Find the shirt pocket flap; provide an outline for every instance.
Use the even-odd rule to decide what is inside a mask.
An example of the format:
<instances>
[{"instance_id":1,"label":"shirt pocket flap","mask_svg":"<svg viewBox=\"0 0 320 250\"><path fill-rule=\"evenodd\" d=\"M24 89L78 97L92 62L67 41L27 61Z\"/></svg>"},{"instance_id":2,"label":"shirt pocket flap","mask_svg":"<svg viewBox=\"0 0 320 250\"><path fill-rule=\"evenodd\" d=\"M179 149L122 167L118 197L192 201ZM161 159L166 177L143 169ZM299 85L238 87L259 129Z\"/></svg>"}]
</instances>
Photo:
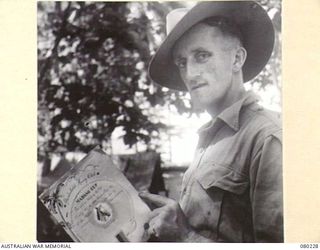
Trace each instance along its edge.
<instances>
[{"instance_id":1,"label":"shirt pocket flap","mask_svg":"<svg viewBox=\"0 0 320 250\"><path fill-rule=\"evenodd\" d=\"M208 189L212 187L217 187L224 190L237 194L241 194L245 192L245 191L249 185L249 183L245 175L238 172L226 166L218 164L211 163L205 166L200 169L196 175L196 178L200 184L204 189Z\"/></svg>"}]
</instances>

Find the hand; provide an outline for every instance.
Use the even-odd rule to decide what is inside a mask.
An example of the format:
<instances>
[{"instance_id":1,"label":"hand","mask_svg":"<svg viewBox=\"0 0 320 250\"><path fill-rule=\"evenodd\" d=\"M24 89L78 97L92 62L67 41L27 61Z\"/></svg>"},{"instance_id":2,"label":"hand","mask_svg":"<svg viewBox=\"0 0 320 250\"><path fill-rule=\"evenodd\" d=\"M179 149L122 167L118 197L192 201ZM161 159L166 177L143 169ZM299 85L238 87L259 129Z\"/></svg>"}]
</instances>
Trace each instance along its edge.
<instances>
[{"instance_id":1,"label":"hand","mask_svg":"<svg viewBox=\"0 0 320 250\"><path fill-rule=\"evenodd\" d=\"M179 204L175 201L171 199L158 195L142 192L144 193L139 193L139 196L150 205L157 206L154 210L150 212L149 217L149 228L148 230L150 234L153 234L160 239L166 241L183 241L187 238L190 231L190 227L186 218Z\"/></svg>"}]
</instances>

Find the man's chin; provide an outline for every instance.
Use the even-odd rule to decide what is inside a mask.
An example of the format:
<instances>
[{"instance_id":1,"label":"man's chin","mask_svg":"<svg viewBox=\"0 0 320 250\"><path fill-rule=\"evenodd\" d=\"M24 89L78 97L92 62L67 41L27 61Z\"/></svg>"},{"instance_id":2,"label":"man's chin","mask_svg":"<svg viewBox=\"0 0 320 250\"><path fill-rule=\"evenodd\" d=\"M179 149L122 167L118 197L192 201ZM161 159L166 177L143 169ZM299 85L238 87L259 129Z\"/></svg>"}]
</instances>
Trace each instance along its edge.
<instances>
[{"instance_id":1,"label":"man's chin","mask_svg":"<svg viewBox=\"0 0 320 250\"><path fill-rule=\"evenodd\" d=\"M192 107L193 111L197 113L204 112L206 110L206 106L205 103L201 102L202 101L197 98L191 98L192 102Z\"/></svg>"}]
</instances>

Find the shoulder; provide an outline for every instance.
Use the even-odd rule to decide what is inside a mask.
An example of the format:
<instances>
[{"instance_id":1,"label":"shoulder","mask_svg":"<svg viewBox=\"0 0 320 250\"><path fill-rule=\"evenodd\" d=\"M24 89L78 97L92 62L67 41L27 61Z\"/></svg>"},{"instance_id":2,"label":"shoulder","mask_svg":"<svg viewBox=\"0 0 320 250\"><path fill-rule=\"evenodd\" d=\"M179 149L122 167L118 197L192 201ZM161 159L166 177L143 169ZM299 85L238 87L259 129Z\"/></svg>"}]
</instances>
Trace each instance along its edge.
<instances>
[{"instance_id":1,"label":"shoulder","mask_svg":"<svg viewBox=\"0 0 320 250\"><path fill-rule=\"evenodd\" d=\"M277 150L282 151L282 132L281 117L280 113L269 110L263 107L256 103L255 103L244 108L240 114L240 130L242 131L242 135L245 139L250 145L250 152L253 157L259 153L263 148L267 146L273 148L277 148Z\"/></svg>"},{"instance_id":2,"label":"shoulder","mask_svg":"<svg viewBox=\"0 0 320 250\"><path fill-rule=\"evenodd\" d=\"M276 138L282 142L282 121L281 123L282 118L280 113L273 111L267 109L263 107L256 103L254 103L243 110L243 111L240 115L240 120L241 128L245 130L250 134L255 137L259 137L264 140L271 136Z\"/></svg>"}]
</instances>

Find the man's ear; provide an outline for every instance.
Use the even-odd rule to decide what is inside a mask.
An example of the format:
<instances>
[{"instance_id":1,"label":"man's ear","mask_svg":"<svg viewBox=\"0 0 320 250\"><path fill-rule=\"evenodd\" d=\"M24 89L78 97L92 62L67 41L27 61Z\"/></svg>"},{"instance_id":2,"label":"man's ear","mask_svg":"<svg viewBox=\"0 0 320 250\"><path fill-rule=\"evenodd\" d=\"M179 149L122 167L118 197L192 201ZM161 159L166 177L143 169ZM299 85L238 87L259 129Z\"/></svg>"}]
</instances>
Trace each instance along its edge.
<instances>
[{"instance_id":1,"label":"man's ear","mask_svg":"<svg viewBox=\"0 0 320 250\"><path fill-rule=\"evenodd\" d=\"M235 53L235 55L233 67L233 71L236 72L240 71L245 62L247 56L247 52L246 52L245 48L239 46L236 50Z\"/></svg>"}]
</instances>

